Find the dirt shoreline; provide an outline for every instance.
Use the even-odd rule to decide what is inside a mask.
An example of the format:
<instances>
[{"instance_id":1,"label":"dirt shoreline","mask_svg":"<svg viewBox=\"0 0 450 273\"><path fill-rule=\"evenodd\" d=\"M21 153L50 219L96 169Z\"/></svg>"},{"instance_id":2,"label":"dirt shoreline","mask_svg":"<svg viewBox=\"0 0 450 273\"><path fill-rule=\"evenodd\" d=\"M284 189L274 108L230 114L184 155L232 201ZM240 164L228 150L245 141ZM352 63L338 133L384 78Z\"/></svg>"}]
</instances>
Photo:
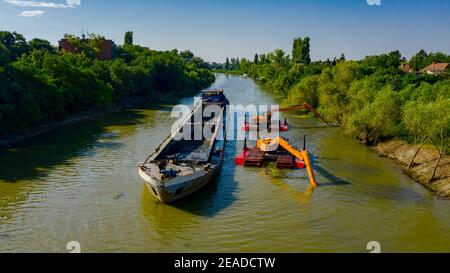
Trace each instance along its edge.
<instances>
[{"instance_id":1,"label":"dirt shoreline","mask_svg":"<svg viewBox=\"0 0 450 273\"><path fill-rule=\"evenodd\" d=\"M430 182L430 178L438 158L438 153L435 149L425 148L421 149L414 162L415 164L408 171L408 167L414 155L417 150L417 146L408 143L405 141L396 139L394 140L386 141L370 148L371 150L383 157L389 158L396 162L403 170L406 174L416 181L442 198L450 199L450 156L444 156L441 161L437 170L436 179Z\"/></svg>"}]
</instances>

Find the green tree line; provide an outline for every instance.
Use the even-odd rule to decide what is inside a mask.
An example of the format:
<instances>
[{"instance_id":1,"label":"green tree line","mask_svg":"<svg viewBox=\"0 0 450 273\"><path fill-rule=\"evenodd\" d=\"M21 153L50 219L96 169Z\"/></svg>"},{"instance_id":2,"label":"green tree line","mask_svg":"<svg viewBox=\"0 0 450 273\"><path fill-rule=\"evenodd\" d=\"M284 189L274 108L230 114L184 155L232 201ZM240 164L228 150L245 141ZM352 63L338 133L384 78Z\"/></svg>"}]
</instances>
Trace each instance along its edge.
<instances>
[{"instance_id":1,"label":"green tree line","mask_svg":"<svg viewBox=\"0 0 450 273\"><path fill-rule=\"evenodd\" d=\"M243 74L247 74L264 83L272 90L281 94L288 105L297 105L307 102L317 108L326 119L341 125L345 134L353 136L368 145L373 145L385 139L396 137L403 138L418 144L430 144L435 146L441 156L449 152L450 114L450 83L448 70L437 76L419 72L419 70L435 62L450 62L450 56L443 53L426 53L423 49L407 61L399 51L373 56L368 56L358 61L347 60L343 54L337 59L311 62L310 53L310 38L295 38L291 57L281 49L265 54L257 54L252 62L242 58L239 69ZM409 64L414 70L410 73L400 70L400 64Z\"/></svg>"},{"instance_id":2,"label":"green tree line","mask_svg":"<svg viewBox=\"0 0 450 273\"><path fill-rule=\"evenodd\" d=\"M97 60L96 56L99 51L98 42L105 37L90 34L87 40L71 35L64 35L68 41L78 49L76 54L64 51L51 45L48 41L40 39L26 40L22 35L15 32L0 31L0 137L25 132L38 125L57 120L83 111L100 109L111 106L128 104L131 100L142 99L151 100L170 92L203 89L214 81L214 76L205 62L188 51L180 52L176 50L168 51L157 51L133 44L133 32L126 32L123 46L117 46L114 50L114 59L106 61Z\"/></svg>"}]
</instances>

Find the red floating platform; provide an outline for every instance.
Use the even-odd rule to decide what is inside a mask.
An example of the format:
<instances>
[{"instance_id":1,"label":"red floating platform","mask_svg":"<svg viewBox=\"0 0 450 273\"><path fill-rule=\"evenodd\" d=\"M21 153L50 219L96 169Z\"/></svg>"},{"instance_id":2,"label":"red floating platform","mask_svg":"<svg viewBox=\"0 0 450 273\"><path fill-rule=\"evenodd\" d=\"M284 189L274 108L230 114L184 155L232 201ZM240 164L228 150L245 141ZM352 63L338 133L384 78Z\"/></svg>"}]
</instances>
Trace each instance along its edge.
<instances>
[{"instance_id":1,"label":"red floating platform","mask_svg":"<svg viewBox=\"0 0 450 273\"><path fill-rule=\"evenodd\" d=\"M258 126L256 125L251 125L247 123L241 127L242 131L247 131L245 132L252 131L256 131L258 130ZM280 126L280 131L285 132L289 130L289 125L286 123L281 123Z\"/></svg>"},{"instance_id":2,"label":"red floating platform","mask_svg":"<svg viewBox=\"0 0 450 273\"><path fill-rule=\"evenodd\" d=\"M255 146L254 148L247 149L240 153L235 159L235 164L239 166L252 166L261 167L265 160L265 153ZM302 169L306 168L306 163L298 159L294 159L291 155L280 155L277 159L277 167L286 169Z\"/></svg>"},{"instance_id":3,"label":"red floating platform","mask_svg":"<svg viewBox=\"0 0 450 273\"><path fill-rule=\"evenodd\" d=\"M244 151L235 158L235 164L239 166L243 166L245 165L245 161L248 156L249 156L250 152L247 150Z\"/></svg>"}]
</instances>

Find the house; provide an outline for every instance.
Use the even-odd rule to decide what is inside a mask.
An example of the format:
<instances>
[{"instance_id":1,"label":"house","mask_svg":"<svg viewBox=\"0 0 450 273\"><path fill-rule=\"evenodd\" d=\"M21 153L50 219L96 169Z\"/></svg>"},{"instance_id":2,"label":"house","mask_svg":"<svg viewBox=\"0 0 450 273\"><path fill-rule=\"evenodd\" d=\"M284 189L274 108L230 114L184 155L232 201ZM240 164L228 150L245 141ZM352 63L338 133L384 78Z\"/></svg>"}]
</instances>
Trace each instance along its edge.
<instances>
[{"instance_id":1,"label":"house","mask_svg":"<svg viewBox=\"0 0 450 273\"><path fill-rule=\"evenodd\" d=\"M115 43L111 40L107 40L106 39L102 40L99 40L98 45L99 53L98 51L97 58L100 60L111 60L113 57L113 51L115 47ZM61 39L59 42L59 48L72 53L78 53L78 49L73 45L72 45L68 39ZM82 39L82 41L88 41L88 39Z\"/></svg>"},{"instance_id":2,"label":"house","mask_svg":"<svg viewBox=\"0 0 450 273\"><path fill-rule=\"evenodd\" d=\"M444 72L449 68L449 63L438 63L432 62L434 63L420 70L421 73L432 75L436 75L436 76L440 75Z\"/></svg>"},{"instance_id":3,"label":"house","mask_svg":"<svg viewBox=\"0 0 450 273\"><path fill-rule=\"evenodd\" d=\"M399 68L401 70L406 73L413 73L414 71L414 70L411 65L407 64L401 64Z\"/></svg>"}]
</instances>

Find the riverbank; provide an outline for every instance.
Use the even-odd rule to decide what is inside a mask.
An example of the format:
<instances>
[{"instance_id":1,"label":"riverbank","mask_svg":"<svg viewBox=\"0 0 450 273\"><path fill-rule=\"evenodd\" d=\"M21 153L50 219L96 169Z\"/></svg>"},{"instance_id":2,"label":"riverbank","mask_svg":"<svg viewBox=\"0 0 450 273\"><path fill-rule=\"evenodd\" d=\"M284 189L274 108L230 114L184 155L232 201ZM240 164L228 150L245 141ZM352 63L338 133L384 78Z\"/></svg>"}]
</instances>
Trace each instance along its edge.
<instances>
[{"instance_id":1,"label":"riverbank","mask_svg":"<svg viewBox=\"0 0 450 273\"><path fill-rule=\"evenodd\" d=\"M444 156L441 160L436 174L437 180L429 181L438 157L437 151L426 147L421 149L416 158L412 167L409 170L408 167L414 155L417 150L417 146L408 143L402 140L390 140L371 147L371 150L383 157L389 158L396 162L403 170L407 174L416 181L435 193L437 195L443 198L450 199L450 156Z\"/></svg>"},{"instance_id":2,"label":"riverbank","mask_svg":"<svg viewBox=\"0 0 450 273\"><path fill-rule=\"evenodd\" d=\"M217 69L219 70L213 70L214 73L226 74L233 75L244 75L245 73L243 71L239 70L223 70Z\"/></svg>"},{"instance_id":3,"label":"riverbank","mask_svg":"<svg viewBox=\"0 0 450 273\"><path fill-rule=\"evenodd\" d=\"M0 140L0 148L7 147L22 141L41 135L64 126L84 121L97 119L109 114L126 109L128 107L111 107L106 109L95 111L88 111L73 115L65 119L44 124L38 126L25 133L21 134L14 134Z\"/></svg>"},{"instance_id":4,"label":"riverbank","mask_svg":"<svg viewBox=\"0 0 450 273\"><path fill-rule=\"evenodd\" d=\"M6 147L10 146L29 139L49 132L65 126L85 121L98 119L110 114L139 106L144 104L157 103L161 103L168 104L173 103L184 97L194 96L199 91L185 91L181 92L172 92L161 95L157 98L152 100L142 99L143 98L132 99L118 106L116 105L101 109L85 111L77 114L75 114L61 120L54 121L39 125L24 133L12 134L4 138L0 138L0 149Z\"/></svg>"}]
</instances>

